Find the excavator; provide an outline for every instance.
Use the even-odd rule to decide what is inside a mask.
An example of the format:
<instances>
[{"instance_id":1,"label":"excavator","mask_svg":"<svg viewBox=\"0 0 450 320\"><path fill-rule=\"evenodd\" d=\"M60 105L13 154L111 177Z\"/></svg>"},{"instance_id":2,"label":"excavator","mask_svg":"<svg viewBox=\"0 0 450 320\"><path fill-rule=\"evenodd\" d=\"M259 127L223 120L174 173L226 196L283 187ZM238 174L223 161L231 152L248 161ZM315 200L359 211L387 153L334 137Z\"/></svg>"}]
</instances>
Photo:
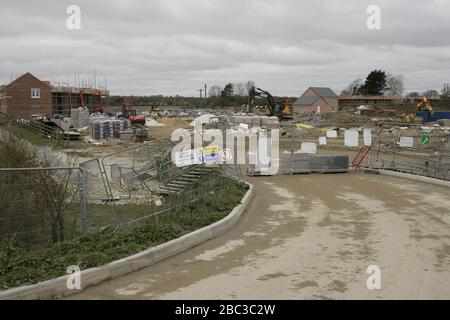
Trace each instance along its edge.
<instances>
[{"instance_id":1,"label":"excavator","mask_svg":"<svg viewBox=\"0 0 450 320\"><path fill-rule=\"evenodd\" d=\"M249 101L247 111L247 113L252 113L254 110L255 102L255 98L257 97L265 99L267 101L267 105L265 108L265 112L267 116L273 116L278 117L280 121L283 120L290 120L294 119L293 107L289 105L287 100L282 103L276 103L273 96L267 91L263 90L259 88L252 87L249 92Z\"/></svg>"},{"instance_id":2,"label":"excavator","mask_svg":"<svg viewBox=\"0 0 450 320\"><path fill-rule=\"evenodd\" d=\"M405 117L405 121L406 123L410 123L414 121L415 115L416 117L417 112L422 111L427 111L430 115L431 118L434 114L434 112L430 103L426 96L423 96L419 102L416 105L415 113L413 115L412 113L408 115Z\"/></svg>"},{"instance_id":3,"label":"excavator","mask_svg":"<svg viewBox=\"0 0 450 320\"><path fill-rule=\"evenodd\" d=\"M152 116L154 117L158 117L161 116L161 110L158 105L154 104L151 107L151 111L150 111Z\"/></svg>"}]
</instances>

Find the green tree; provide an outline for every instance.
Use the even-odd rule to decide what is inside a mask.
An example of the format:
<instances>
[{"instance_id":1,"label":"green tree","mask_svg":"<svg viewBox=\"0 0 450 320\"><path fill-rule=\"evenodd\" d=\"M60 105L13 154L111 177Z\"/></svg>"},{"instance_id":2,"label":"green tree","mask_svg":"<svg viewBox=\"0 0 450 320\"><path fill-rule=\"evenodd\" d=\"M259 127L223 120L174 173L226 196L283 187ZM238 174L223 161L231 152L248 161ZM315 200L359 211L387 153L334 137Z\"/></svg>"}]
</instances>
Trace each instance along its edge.
<instances>
[{"instance_id":1,"label":"green tree","mask_svg":"<svg viewBox=\"0 0 450 320\"><path fill-rule=\"evenodd\" d=\"M381 70L373 70L366 78L364 85L360 86L357 92L360 95L382 95L387 88L387 79L386 72Z\"/></svg>"},{"instance_id":2,"label":"green tree","mask_svg":"<svg viewBox=\"0 0 450 320\"><path fill-rule=\"evenodd\" d=\"M233 87L234 86L230 83L226 85L222 91L221 96L225 98L226 97L232 97L234 93Z\"/></svg>"}]
</instances>

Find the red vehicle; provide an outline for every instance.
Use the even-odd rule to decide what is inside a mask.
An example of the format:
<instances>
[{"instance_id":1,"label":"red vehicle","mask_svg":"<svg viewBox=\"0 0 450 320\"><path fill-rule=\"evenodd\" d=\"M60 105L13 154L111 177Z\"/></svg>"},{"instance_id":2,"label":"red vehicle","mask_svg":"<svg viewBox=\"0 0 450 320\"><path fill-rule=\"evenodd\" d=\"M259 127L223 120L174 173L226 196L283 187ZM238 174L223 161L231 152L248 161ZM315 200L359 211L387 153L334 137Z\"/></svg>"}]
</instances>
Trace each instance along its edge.
<instances>
[{"instance_id":1,"label":"red vehicle","mask_svg":"<svg viewBox=\"0 0 450 320\"><path fill-rule=\"evenodd\" d=\"M122 103L122 117L127 119L131 121L130 122L132 126L144 126L145 124L145 116L141 115L137 115L137 111L134 108L131 102L127 101L126 101Z\"/></svg>"}]
</instances>

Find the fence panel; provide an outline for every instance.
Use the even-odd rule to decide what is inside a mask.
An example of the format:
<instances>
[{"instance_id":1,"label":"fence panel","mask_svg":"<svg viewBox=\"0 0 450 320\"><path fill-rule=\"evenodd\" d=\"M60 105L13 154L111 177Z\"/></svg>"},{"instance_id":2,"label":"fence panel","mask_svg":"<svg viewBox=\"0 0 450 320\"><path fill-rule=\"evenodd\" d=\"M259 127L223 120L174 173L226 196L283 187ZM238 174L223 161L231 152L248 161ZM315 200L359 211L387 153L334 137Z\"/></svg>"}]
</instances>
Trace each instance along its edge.
<instances>
[{"instance_id":1,"label":"fence panel","mask_svg":"<svg viewBox=\"0 0 450 320\"><path fill-rule=\"evenodd\" d=\"M430 177L445 180L450 180L450 152L447 150L437 150L433 151L410 147L401 147L395 143L384 141L380 141L370 152L369 156L367 158L367 166L371 168L375 168L391 170Z\"/></svg>"},{"instance_id":2,"label":"fence panel","mask_svg":"<svg viewBox=\"0 0 450 320\"><path fill-rule=\"evenodd\" d=\"M63 240L70 239L86 231L86 224L87 208L85 200L84 183L84 177L81 171L77 168L0 168L0 242L11 242L20 247L27 249L37 249Z\"/></svg>"}]
</instances>

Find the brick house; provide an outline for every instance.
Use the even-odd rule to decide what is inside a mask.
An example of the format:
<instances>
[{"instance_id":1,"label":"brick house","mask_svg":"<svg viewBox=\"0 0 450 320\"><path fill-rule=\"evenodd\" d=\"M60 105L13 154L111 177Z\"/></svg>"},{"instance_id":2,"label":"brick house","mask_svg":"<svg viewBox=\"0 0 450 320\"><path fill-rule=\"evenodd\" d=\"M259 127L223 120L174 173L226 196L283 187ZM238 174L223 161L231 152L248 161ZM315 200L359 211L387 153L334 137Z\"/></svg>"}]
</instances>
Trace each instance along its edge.
<instances>
[{"instance_id":1,"label":"brick house","mask_svg":"<svg viewBox=\"0 0 450 320\"><path fill-rule=\"evenodd\" d=\"M28 119L33 115L49 116L57 114L67 116L69 116L72 108L85 107L92 113L100 110L104 110L105 105L105 101L109 96L109 91L105 89L99 89L91 87L82 88L65 86L52 86L49 81L42 81L30 73L26 73L8 84L0 87L0 97L1 101L0 108L0 112L9 116L16 118Z\"/></svg>"},{"instance_id":2,"label":"brick house","mask_svg":"<svg viewBox=\"0 0 450 320\"><path fill-rule=\"evenodd\" d=\"M337 95L330 88L324 87L310 87L293 103L294 113L300 114L327 113L334 112L338 111L338 102Z\"/></svg>"},{"instance_id":3,"label":"brick house","mask_svg":"<svg viewBox=\"0 0 450 320\"><path fill-rule=\"evenodd\" d=\"M28 118L32 115L52 115L52 93L50 83L46 81L41 81L30 73L26 73L6 85L1 87L0 91L1 95L1 99L0 112L7 115L17 118Z\"/></svg>"}]
</instances>

